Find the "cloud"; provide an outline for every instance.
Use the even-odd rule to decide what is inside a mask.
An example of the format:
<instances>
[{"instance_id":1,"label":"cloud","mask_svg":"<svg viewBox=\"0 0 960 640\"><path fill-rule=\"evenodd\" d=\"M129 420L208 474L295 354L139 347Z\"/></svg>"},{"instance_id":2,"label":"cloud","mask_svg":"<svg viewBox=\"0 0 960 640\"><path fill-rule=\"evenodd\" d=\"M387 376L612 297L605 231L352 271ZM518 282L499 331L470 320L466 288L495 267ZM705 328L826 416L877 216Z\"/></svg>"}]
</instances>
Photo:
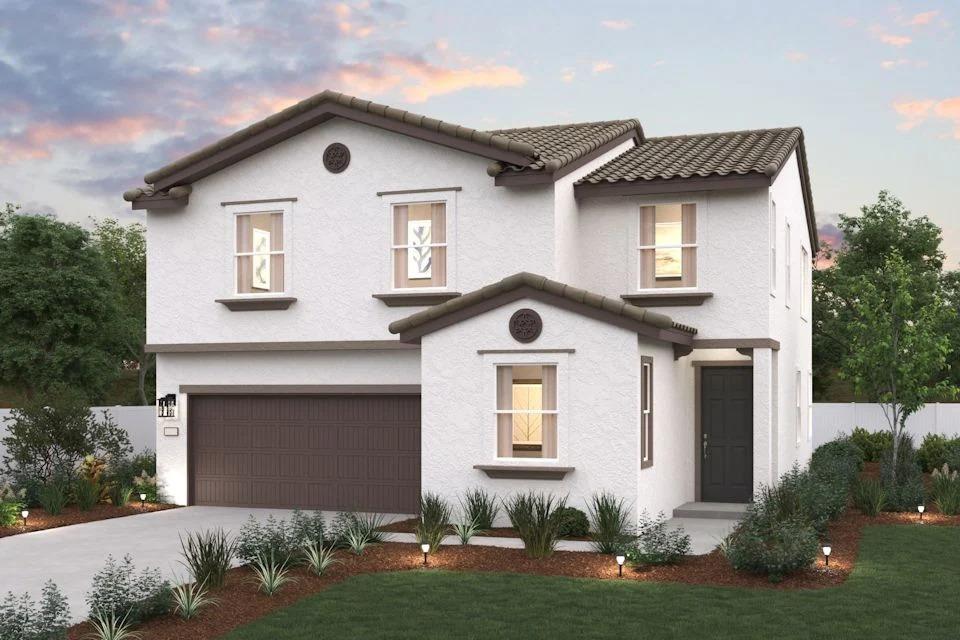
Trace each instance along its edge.
<instances>
[{"instance_id":1,"label":"cloud","mask_svg":"<svg viewBox=\"0 0 960 640\"><path fill-rule=\"evenodd\" d=\"M610 19L606 20L602 20L600 24L605 28L613 30L625 30L630 28L633 26L633 22L627 19Z\"/></svg>"},{"instance_id":2,"label":"cloud","mask_svg":"<svg viewBox=\"0 0 960 640\"><path fill-rule=\"evenodd\" d=\"M953 127L951 134L953 138L960 140L960 96L939 100L931 99L899 101L892 104L894 110L901 116L902 120L897 126L899 130L908 131L932 119L943 121Z\"/></svg>"},{"instance_id":3,"label":"cloud","mask_svg":"<svg viewBox=\"0 0 960 640\"><path fill-rule=\"evenodd\" d=\"M413 103L423 102L435 96L442 95L470 88L498 88L523 86L526 82L526 77L517 69L507 65L487 63L481 63L458 67L448 67L432 64L420 58L400 55L388 55L383 57L382 63L387 73L383 76L386 82L395 86L400 86L400 91L406 100Z\"/></svg>"},{"instance_id":4,"label":"cloud","mask_svg":"<svg viewBox=\"0 0 960 640\"><path fill-rule=\"evenodd\" d=\"M885 70L890 70L903 65L909 64L909 60L902 58L895 60L885 60L880 63L880 67Z\"/></svg>"},{"instance_id":5,"label":"cloud","mask_svg":"<svg viewBox=\"0 0 960 640\"><path fill-rule=\"evenodd\" d=\"M907 46L912 42L911 36L893 34L889 33L882 27L875 25L868 30L873 36L882 42L896 48L901 48Z\"/></svg>"},{"instance_id":6,"label":"cloud","mask_svg":"<svg viewBox=\"0 0 960 640\"><path fill-rule=\"evenodd\" d=\"M844 28L852 28L856 26L859 22L857 18L850 16L846 16L835 19L838 25Z\"/></svg>"},{"instance_id":7,"label":"cloud","mask_svg":"<svg viewBox=\"0 0 960 640\"><path fill-rule=\"evenodd\" d=\"M912 26L925 26L930 24L934 18L938 16L940 12L937 10L933 10L915 14L908 19L905 24Z\"/></svg>"},{"instance_id":8,"label":"cloud","mask_svg":"<svg viewBox=\"0 0 960 640\"><path fill-rule=\"evenodd\" d=\"M0 162L10 163L25 160L50 158L53 144L65 142L78 142L93 146L128 144L138 141L147 134L160 128L162 123L149 116L127 116L96 121L78 121L70 123L60 123L53 121L35 122L30 124L21 132L0 138Z\"/></svg>"},{"instance_id":9,"label":"cloud","mask_svg":"<svg viewBox=\"0 0 960 640\"><path fill-rule=\"evenodd\" d=\"M598 61L593 63L592 67L592 71L594 74L598 74L606 72L611 70L615 67L613 64L607 61Z\"/></svg>"},{"instance_id":10,"label":"cloud","mask_svg":"<svg viewBox=\"0 0 960 640\"><path fill-rule=\"evenodd\" d=\"M571 83L575 78L576 73L574 69L570 68L564 68L561 72L561 80L566 83Z\"/></svg>"},{"instance_id":11,"label":"cloud","mask_svg":"<svg viewBox=\"0 0 960 640\"><path fill-rule=\"evenodd\" d=\"M809 56L807 53L799 51L790 51L785 54L786 59L791 62L795 63L799 63L807 60Z\"/></svg>"}]
</instances>

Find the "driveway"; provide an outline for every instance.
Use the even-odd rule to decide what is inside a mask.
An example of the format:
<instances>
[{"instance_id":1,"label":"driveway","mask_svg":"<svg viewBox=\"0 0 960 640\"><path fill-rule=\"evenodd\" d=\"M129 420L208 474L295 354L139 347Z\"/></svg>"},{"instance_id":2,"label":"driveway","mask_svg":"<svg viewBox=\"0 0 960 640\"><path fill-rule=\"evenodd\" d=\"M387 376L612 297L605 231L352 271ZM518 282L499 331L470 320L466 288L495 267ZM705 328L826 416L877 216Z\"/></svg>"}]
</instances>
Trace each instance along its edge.
<instances>
[{"instance_id":1,"label":"driveway","mask_svg":"<svg viewBox=\"0 0 960 640\"><path fill-rule=\"evenodd\" d=\"M272 514L279 519L289 519L291 511L263 509L208 507L185 507L176 509L100 521L17 535L0 539L0 598L10 590L18 594L28 590L37 598L44 582L52 578L68 598L73 619L78 621L86 617L85 595L90 587L93 574L102 568L108 554L118 559L129 553L138 569L149 566L159 568L166 577L185 576L186 572L181 563L179 534L219 527L235 534L251 514L261 520ZM388 521L409 516L387 516ZM326 513L328 523L337 514Z\"/></svg>"}]
</instances>

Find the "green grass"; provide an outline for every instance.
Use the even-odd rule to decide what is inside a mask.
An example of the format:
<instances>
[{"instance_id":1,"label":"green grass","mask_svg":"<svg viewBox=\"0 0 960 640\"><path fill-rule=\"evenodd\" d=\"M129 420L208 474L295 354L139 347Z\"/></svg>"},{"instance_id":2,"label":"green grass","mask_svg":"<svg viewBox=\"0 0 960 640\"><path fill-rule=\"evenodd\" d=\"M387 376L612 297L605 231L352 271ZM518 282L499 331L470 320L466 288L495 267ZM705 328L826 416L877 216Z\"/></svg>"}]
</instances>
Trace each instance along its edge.
<instances>
[{"instance_id":1,"label":"green grass","mask_svg":"<svg viewBox=\"0 0 960 640\"><path fill-rule=\"evenodd\" d=\"M228 640L343 638L578 638L801 638L960 638L960 607L955 606L960 580L960 527L874 526L865 529L857 568L843 586L818 590L782 591L590 580L520 575L417 571L358 576L229 634Z\"/></svg>"}]
</instances>

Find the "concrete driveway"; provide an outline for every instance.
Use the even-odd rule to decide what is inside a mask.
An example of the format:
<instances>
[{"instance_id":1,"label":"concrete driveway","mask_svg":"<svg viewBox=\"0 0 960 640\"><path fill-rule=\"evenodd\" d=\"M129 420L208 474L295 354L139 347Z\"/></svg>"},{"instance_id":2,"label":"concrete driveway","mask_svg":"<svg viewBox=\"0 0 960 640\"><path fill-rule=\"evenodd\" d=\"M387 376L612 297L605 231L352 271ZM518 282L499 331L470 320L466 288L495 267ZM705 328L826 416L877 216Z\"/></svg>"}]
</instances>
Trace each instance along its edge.
<instances>
[{"instance_id":1,"label":"concrete driveway","mask_svg":"<svg viewBox=\"0 0 960 640\"><path fill-rule=\"evenodd\" d=\"M93 574L103 567L108 554L118 559L129 553L138 569L149 566L159 568L166 577L186 576L187 572L181 564L180 533L216 528L236 533L251 514L261 520L272 514L279 519L289 519L291 511L262 509L208 507L186 507L169 510L82 524L0 538L0 598L10 590L18 594L27 590L37 598L44 582L52 578L69 600L73 619L78 621L86 617L85 595L90 587ZM388 521L409 516L387 516ZM327 522L337 514L329 512Z\"/></svg>"}]
</instances>

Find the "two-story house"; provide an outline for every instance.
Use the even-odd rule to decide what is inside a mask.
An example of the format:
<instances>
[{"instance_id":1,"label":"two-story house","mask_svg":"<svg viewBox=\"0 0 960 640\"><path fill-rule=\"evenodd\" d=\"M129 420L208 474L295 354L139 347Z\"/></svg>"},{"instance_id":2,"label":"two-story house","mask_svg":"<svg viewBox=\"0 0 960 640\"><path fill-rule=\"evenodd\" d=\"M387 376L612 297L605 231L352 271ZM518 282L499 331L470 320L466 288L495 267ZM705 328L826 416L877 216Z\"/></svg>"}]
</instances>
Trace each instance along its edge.
<instances>
[{"instance_id":1,"label":"two-story house","mask_svg":"<svg viewBox=\"0 0 960 640\"><path fill-rule=\"evenodd\" d=\"M794 128L649 138L635 119L482 132L333 92L323 92L145 176L146 186L123 194L134 208L148 211L148 342L157 356L159 477L177 503L414 513L422 490L453 497L477 485L502 496L530 488L565 495L581 509L595 492L609 490L641 510L668 511L688 501L749 502L755 489L810 456L811 260L818 246L802 131Z\"/></svg>"}]
</instances>

